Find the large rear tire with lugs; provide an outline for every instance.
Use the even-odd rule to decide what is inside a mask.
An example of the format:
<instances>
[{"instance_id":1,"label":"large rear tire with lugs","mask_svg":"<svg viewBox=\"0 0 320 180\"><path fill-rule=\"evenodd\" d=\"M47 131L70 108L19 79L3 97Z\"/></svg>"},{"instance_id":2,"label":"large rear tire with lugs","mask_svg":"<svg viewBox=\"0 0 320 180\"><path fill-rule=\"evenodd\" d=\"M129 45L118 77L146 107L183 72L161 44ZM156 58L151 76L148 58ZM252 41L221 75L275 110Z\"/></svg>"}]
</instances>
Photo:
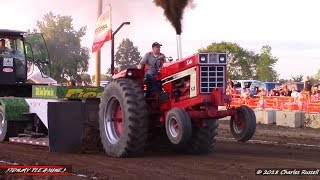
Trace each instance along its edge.
<instances>
[{"instance_id":1,"label":"large rear tire with lugs","mask_svg":"<svg viewBox=\"0 0 320 180\"><path fill-rule=\"evenodd\" d=\"M4 108L1 104L0 106L0 141L7 141L9 137L8 126L8 121L5 120L5 113Z\"/></svg>"},{"instance_id":2,"label":"large rear tire with lugs","mask_svg":"<svg viewBox=\"0 0 320 180\"><path fill-rule=\"evenodd\" d=\"M216 140L215 138L217 134L217 130L218 126L217 120L213 119L206 119L205 121L204 119L205 126L200 128L201 127L194 127L192 136L189 142L189 146L185 147L187 148L187 152L193 154L207 154L211 152L216 142Z\"/></svg>"},{"instance_id":3,"label":"large rear tire with lugs","mask_svg":"<svg viewBox=\"0 0 320 180\"><path fill-rule=\"evenodd\" d=\"M99 107L99 124L101 139L105 152L109 155L115 157L131 157L143 155L147 137L148 125L147 105L143 93L142 89L138 82L134 80L122 78L110 82L106 87L102 95Z\"/></svg>"},{"instance_id":4,"label":"large rear tire with lugs","mask_svg":"<svg viewBox=\"0 0 320 180\"><path fill-rule=\"evenodd\" d=\"M256 126L256 117L254 111L250 108L248 106L242 105L236 109L237 113L237 120L234 115L233 117L232 115L230 122L230 129L231 133L236 140L240 142L245 142L251 139L253 136L255 132Z\"/></svg>"}]
</instances>

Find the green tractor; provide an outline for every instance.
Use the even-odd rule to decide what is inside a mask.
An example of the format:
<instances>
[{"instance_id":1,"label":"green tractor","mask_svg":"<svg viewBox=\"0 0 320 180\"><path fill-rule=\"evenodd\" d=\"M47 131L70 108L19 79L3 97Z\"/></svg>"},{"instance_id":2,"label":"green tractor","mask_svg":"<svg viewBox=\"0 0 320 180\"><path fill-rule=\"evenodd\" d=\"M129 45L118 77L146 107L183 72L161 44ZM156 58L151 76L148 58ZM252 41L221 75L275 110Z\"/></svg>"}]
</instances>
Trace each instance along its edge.
<instances>
[{"instance_id":1,"label":"green tractor","mask_svg":"<svg viewBox=\"0 0 320 180\"><path fill-rule=\"evenodd\" d=\"M28 81L28 74L36 68L44 78L50 77L50 70L51 64L46 44L42 34L33 34L20 31L8 30L1 29L0 32L0 141L8 141L18 143L22 143L49 147L49 151L69 151L84 144L95 146L100 143L99 137L90 137L90 134L99 135L98 124L98 112L101 94L103 91L103 87L75 86L65 86L42 84L38 84Z\"/></svg>"}]
</instances>

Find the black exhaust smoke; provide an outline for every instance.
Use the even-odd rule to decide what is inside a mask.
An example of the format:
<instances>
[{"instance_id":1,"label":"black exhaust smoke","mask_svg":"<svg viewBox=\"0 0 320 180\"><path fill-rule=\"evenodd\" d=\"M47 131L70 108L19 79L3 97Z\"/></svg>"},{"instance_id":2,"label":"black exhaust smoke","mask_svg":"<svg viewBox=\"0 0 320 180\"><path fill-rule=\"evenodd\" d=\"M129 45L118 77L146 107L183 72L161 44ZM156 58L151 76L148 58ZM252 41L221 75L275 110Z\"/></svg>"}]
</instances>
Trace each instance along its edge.
<instances>
[{"instance_id":1,"label":"black exhaust smoke","mask_svg":"<svg viewBox=\"0 0 320 180\"><path fill-rule=\"evenodd\" d=\"M164 14L171 23L175 29L177 34L177 35L181 35L182 29L182 27L181 22L184 11L184 10L188 4L189 5L192 7L194 7L193 0L153 0L153 1L155 4L163 9L164 9Z\"/></svg>"}]
</instances>

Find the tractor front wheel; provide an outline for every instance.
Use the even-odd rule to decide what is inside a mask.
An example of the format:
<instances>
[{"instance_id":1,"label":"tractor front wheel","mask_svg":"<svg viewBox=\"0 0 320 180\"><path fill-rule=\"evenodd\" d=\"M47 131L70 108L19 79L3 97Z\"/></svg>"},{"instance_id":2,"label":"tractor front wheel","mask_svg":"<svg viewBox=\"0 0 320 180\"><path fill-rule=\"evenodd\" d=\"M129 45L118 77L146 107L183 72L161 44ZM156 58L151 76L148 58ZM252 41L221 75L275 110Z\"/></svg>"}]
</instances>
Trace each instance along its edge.
<instances>
[{"instance_id":1,"label":"tractor front wheel","mask_svg":"<svg viewBox=\"0 0 320 180\"><path fill-rule=\"evenodd\" d=\"M188 114L184 109L178 108L174 108L169 111L166 117L165 126L167 135L172 144L176 145L177 147L181 147L185 145L187 143L191 136L192 132L192 126L190 118Z\"/></svg>"},{"instance_id":2,"label":"tractor front wheel","mask_svg":"<svg viewBox=\"0 0 320 180\"><path fill-rule=\"evenodd\" d=\"M147 111L147 107L143 92L141 87L137 81L123 78L112 81L107 85L102 95L99 107L99 125L102 144L107 154L114 157L129 157L142 155L144 151L148 128L147 119L148 116Z\"/></svg>"},{"instance_id":3,"label":"tractor front wheel","mask_svg":"<svg viewBox=\"0 0 320 180\"><path fill-rule=\"evenodd\" d=\"M236 109L237 113L236 116L232 116L230 122L230 129L231 133L236 140L240 142L245 142L251 139L253 136L255 132L256 126L256 117L254 111L250 108L248 106L242 105Z\"/></svg>"}]
</instances>

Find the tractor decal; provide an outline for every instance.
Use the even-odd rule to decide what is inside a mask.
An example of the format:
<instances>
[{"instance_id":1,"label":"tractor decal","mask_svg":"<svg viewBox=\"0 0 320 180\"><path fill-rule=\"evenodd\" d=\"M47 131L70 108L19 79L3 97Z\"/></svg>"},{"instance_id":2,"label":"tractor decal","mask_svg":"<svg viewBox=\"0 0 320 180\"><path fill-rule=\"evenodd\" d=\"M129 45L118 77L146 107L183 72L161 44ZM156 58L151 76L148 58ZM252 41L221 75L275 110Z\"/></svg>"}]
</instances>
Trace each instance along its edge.
<instances>
[{"instance_id":1,"label":"tractor decal","mask_svg":"<svg viewBox=\"0 0 320 180\"><path fill-rule=\"evenodd\" d=\"M196 89L197 85L197 75L198 74L194 73L190 75L190 98L196 97L197 95L197 87Z\"/></svg>"},{"instance_id":2,"label":"tractor decal","mask_svg":"<svg viewBox=\"0 0 320 180\"><path fill-rule=\"evenodd\" d=\"M179 73L177 73L166 78L162 80L162 83L165 84L170 82L181 78L187 76L196 72L196 68L194 67L189 69L188 69Z\"/></svg>"},{"instance_id":3,"label":"tractor decal","mask_svg":"<svg viewBox=\"0 0 320 180\"><path fill-rule=\"evenodd\" d=\"M34 86L33 91L33 97L40 97L53 98L57 98L57 89L56 87L46 86Z\"/></svg>"},{"instance_id":4,"label":"tractor decal","mask_svg":"<svg viewBox=\"0 0 320 180\"><path fill-rule=\"evenodd\" d=\"M65 98L93 98L100 97L102 92L103 91L99 92L98 89L99 88L85 88L81 89L68 89L68 90L65 95Z\"/></svg>"},{"instance_id":5,"label":"tractor decal","mask_svg":"<svg viewBox=\"0 0 320 180\"><path fill-rule=\"evenodd\" d=\"M98 98L100 97L102 92L103 92L103 87L89 87L83 86L78 87L66 86L45 86L37 85L32 87L32 97L41 98L59 98L78 99L94 98Z\"/></svg>"}]
</instances>

